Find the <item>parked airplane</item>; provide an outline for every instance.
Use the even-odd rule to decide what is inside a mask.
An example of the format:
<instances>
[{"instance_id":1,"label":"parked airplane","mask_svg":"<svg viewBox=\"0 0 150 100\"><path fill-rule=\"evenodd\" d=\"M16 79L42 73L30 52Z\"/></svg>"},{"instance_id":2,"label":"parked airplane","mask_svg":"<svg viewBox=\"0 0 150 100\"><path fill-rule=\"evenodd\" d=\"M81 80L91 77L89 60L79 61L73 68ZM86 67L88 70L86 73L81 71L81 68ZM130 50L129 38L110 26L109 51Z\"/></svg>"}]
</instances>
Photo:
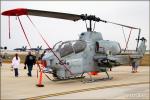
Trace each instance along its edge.
<instances>
[{"instance_id":1,"label":"parked airplane","mask_svg":"<svg viewBox=\"0 0 150 100\"><path fill-rule=\"evenodd\" d=\"M37 48L31 48L27 50L35 51L39 51L42 50L42 46L37 46Z\"/></svg>"},{"instance_id":2,"label":"parked airplane","mask_svg":"<svg viewBox=\"0 0 150 100\"><path fill-rule=\"evenodd\" d=\"M47 48L44 50L49 51L50 51L50 48Z\"/></svg>"},{"instance_id":3,"label":"parked airplane","mask_svg":"<svg viewBox=\"0 0 150 100\"><path fill-rule=\"evenodd\" d=\"M20 51L26 51L27 50L27 46L22 46L22 48L16 48L13 50Z\"/></svg>"}]
</instances>

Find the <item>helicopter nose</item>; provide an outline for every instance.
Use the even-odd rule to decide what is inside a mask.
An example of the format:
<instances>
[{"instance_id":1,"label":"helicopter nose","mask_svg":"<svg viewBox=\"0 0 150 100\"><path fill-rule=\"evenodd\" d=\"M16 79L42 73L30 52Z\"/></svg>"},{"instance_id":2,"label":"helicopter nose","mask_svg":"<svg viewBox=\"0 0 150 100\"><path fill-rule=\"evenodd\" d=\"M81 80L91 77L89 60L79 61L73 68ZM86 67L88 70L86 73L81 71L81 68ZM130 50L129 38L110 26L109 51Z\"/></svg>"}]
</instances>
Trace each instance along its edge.
<instances>
[{"instance_id":1,"label":"helicopter nose","mask_svg":"<svg viewBox=\"0 0 150 100\"><path fill-rule=\"evenodd\" d=\"M46 67L47 65L47 64L46 60L42 60L41 63L42 66Z\"/></svg>"}]
</instances>

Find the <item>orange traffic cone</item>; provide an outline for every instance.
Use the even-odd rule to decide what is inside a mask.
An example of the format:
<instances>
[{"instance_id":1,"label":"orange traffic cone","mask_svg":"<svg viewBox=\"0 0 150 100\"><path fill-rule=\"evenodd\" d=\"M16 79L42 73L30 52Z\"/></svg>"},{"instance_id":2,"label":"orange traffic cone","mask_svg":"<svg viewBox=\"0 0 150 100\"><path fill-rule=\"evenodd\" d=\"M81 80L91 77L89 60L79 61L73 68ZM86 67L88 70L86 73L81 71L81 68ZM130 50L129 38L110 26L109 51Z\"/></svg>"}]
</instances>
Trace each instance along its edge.
<instances>
[{"instance_id":1,"label":"orange traffic cone","mask_svg":"<svg viewBox=\"0 0 150 100\"><path fill-rule=\"evenodd\" d=\"M43 83L42 85L42 81L43 77L42 79L43 73L41 69L40 74L40 78L38 84L35 85L39 87L44 87Z\"/></svg>"}]
</instances>

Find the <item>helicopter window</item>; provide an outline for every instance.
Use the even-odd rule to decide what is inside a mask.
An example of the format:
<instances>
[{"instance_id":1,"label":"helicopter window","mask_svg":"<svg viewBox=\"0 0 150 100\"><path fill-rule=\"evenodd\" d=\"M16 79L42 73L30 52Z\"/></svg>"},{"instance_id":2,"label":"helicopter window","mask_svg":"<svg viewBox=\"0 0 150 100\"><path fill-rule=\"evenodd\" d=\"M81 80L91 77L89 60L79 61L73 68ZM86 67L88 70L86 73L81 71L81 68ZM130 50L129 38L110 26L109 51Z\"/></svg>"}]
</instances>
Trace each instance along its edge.
<instances>
[{"instance_id":1,"label":"helicopter window","mask_svg":"<svg viewBox=\"0 0 150 100\"><path fill-rule=\"evenodd\" d=\"M98 53L105 53L105 51L104 47L100 47L98 42L96 42L95 47L95 52Z\"/></svg>"},{"instance_id":2,"label":"helicopter window","mask_svg":"<svg viewBox=\"0 0 150 100\"><path fill-rule=\"evenodd\" d=\"M72 53L78 53L82 51L86 48L86 42L78 40L76 41L63 42L60 46L58 46L60 47L55 50L59 51L61 57L67 56L68 55Z\"/></svg>"},{"instance_id":3,"label":"helicopter window","mask_svg":"<svg viewBox=\"0 0 150 100\"><path fill-rule=\"evenodd\" d=\"M72 46L72 44L71 43L67 43L63 45L62 45L60 49L60 56L63 57L70 54L74 52Z\"/></svg>"},{"instance_id":4,"label":"helicopter window","mask_svg":"<svg viewBox=\"0 0 150 100\"><path fill-rule=\"evenodd\" d=\"M99 50L99 43L97 42L96 41L95 52L98 52Z\"/></svg>"},{"instance_id":5,"label":"helicopter window","mask_svg":"<svg viewBox=\"0 0 150 100\"><path fill-rule=\"evenodd\" d=\"M99 47L98 52L99 53L105 54L103 53L105 53L105 49L103 47Z\"/></svg>"},{"instance_id":6,"label":"helicopter window","mask_svg":"<svg viewBox=\"0 0 150 100\"><path fill-rule=\"evenodd\" d=\"M86 48L86 42L80 41L76 41L74 45L73 46L73 47L75 51L75 53L78 53L82 51Z\"/></svg>"},{"instance_id":7,"label":"helicopter window","mask_svg":"<svg viewBox=\"0 0 150 100\"><path fill-rule=\"evenodd\" d=\"M82 37L84 34L85 33L81 33Z\"/></svg>"}]
</instances>

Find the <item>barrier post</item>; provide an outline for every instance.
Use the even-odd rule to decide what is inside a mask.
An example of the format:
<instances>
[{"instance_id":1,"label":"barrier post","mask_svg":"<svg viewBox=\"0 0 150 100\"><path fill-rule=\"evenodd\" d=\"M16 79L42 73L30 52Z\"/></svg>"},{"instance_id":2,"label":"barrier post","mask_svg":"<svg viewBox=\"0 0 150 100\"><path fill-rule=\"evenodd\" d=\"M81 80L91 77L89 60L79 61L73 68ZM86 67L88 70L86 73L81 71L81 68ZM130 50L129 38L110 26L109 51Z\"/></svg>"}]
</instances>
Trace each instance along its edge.
<instances>
[{"instance_id":1,"label":"barrier post","mask_svg":"<svg viewBox=\"0 0 150 100\"><path fill-rule=\"evenodd\" d=\"M39 79L38 84L35 85L38 87L44 87L43 83L42 85L43 73L43 69L42 67L41 69L39 65L40 70L40 75Z\"/></svg>"}]
</instances>

